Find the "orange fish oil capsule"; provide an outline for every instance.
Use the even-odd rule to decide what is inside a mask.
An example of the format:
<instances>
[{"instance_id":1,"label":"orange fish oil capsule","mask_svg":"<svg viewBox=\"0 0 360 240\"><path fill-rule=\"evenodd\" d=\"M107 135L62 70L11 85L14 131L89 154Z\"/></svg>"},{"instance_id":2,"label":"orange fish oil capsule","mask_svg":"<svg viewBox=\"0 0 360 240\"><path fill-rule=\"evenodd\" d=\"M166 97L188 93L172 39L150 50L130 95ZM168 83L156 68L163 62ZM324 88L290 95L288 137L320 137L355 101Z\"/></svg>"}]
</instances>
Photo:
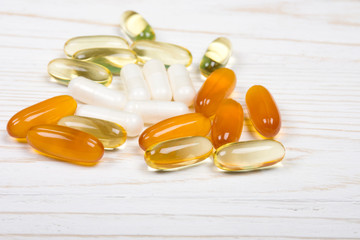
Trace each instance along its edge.
<instances>
[{"instance_id":1,"label":"orange fish oil capsule","mask_svg":"<svg viewBox=\"0 0 360 240\"><path fill-rule=\"evenodd\" d=\"M280 113L274 100L272 96L268 90L264 87L260 85L254 85L247 91L246 98L246 102L249 116L256 130L262 135L267 138L272 138L276 136L280 130L281 126L281 120Z\"/></svg>"}]
</instances>

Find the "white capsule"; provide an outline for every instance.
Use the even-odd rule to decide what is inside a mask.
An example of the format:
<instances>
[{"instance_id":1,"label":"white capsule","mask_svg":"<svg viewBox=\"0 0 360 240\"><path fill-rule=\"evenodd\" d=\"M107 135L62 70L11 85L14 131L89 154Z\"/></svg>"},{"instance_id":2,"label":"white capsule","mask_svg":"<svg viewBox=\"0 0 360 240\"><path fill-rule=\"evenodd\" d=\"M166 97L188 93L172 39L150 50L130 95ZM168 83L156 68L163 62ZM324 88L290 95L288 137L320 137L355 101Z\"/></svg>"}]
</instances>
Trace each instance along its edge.
<instances>
[{"instance_id":1,"label":"white capsule","mask_svg":"<svg viewBox=\"0 0 360 240\"><path fill-rule=\"evenodd\" d=\"M160 61L155 59L152 59L145 63L143 70L144 75L150 89L152 99L156 100L171 101L172 97L172 93L169 82L168 78L164 64Z\"/></svg>"},{"instance_id":2,"label":"white capsule","mask_svg":"<svg viewBox=\"0 0 360 240\"><path fill-rule=\"evenodd\" d=\"M83 106L78 106L76 111L76 115L80 116L96 118L105 120L113 122L118 124L123 127L126 131L129 137L134 137L140 134L144 127L144 123L142 117L138 114L106 108L90 105L81 105Z\"/></svg>"},{"instance_id":3,"label":"white capsule","mask_svg":"<svg viewBox=\"0 0 360 240\"><path fill-rule=\"evenodd\" d=\"M150 101L129 101L125 107L125 111L136 113L142 116L145 123L150 123L150 124L159 122L168 118L184 114L189 113L189 109L184 103L178 102L164 101L152 100Z\"/></svg>"},{"instance_id":4,"label":"white capsule","mask_svg":"<svg viewBox=\"0 0 360 240\"><path fill-rule=\"evenodd\" d=\"M135 64L127 64L122 68L120 73L123 80L125 84L127 89L128 99L131 100L150 100L151 98L150 92L147 83L139 66Z\"/></svg>"},{"instance_id":5,"label":"white capsule","mask_svg":"<svg viewBox=\"0 0 360 240\"><path fill-rule=\"evenodd\" d=\"M174 101L177 101L182 102L189 106L191 106L193 103L196 92L191 81L189 73L184 65L180 64L173 64L175 65L171 65L168 69L168 75L173 95Z\"/></svg>"}]
</instances>

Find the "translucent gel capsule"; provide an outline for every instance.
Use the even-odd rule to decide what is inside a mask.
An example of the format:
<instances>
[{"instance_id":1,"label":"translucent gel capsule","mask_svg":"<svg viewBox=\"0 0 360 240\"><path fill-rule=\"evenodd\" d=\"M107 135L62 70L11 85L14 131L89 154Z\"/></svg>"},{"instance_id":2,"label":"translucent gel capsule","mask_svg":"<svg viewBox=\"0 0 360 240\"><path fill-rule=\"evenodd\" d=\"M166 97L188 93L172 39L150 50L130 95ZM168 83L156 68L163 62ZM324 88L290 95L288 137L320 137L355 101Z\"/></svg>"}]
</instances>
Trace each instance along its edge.
<instances>
[{"instance_id":1,"label":"translucent gel capsule","mask_svg":"<svg viewBox=\"0 0 360 240\"><path fill-rule=\"evenodd\" d=\"M235 87L236 82L236 78L235 74L232 70L225 68L221 68L216 70L209 76L200 89L195 97L194 103L195 111L203 114L207 117L214 115L222 101L231 95Z\"/></svg>"},{"instance_id":2,"label":"translucent gel capsule","mask_svg":"<svg viewBox=\"0 0 360 240\"><path fill-rule=\"evenodd\" d=\"M144 63L151 59L157 59L164 63L167 67L174 64L181 64L187 66L191 64L192 60L192 56L189 50L180 46L173 44L162 42L153 41L147 40L140 40L135 42L131 45L131 49L137 53L138 59Z\"/></svg>"},{"instance_id":3,"label":"translucent gel capsule","mask_svg":"<svg viewBox=\"0 0 360 240\"><path fill-rule=\"evenodd\" d=\"M146 81L144 78L142 71L138 65L134 64L128 64L122 68L121 73L121 77L123 80L126 86L129 101L130 100L150 100L151 98L150 90Z\"/></svg>"},{"instance_id":4,"label":"translucent gel capsule","mask_svg":"<svg viewBox=\"0 0 360 240\"><path fill-rule=\"evenodd\" d=\"M154 40L155 40L155 34L152 28L149 24L139 13L132 11L127 11L122 14L121 23L121 25L124 31L131 40L135 41L143 39Z\"/></svg>"},{"instance_id":5,"label":"translucent gel capsule","mask_svg":"<svg viewBox=\"0 0 360 240\"><path fill-rule=\"evenodd\" d=\"M210 156L213 152L213 147L211 143L208 139L204 137L195 136L191 137L179 138L166 141L153 145L146 150L145 155L145 160L147 165L155 169L162 170L172 170L176 169L190 166L202 161Z\"/></svg>"},{"instance_id":6,"label":"translucent gel capsule","mask_svg":"<svg viewBox=\"0 0 360 240\"><path fill-rule=\"evenodd\" d=\"M81 60L83 61L96 63L101 65L109 69L111 73L115 75L119 75L121 68L127 64L133 63L137 63L137 57L135 52L129 49L113 48L94 48L88 49L81 50L75 53L73 57L75 59Z\"/></svg>"},{"instance_id":7,"label":"translucent gel capsule","mask_svg":"<svg viewBox=\"0 0 360 240\"><path fill-rule=\"evenodd\" d=\"M86 117L76 116L67 116L59 120L58 125L64 126L76 129L85 132L94 136L101 141L105 148L115 148L120 146L125 143L127 134L124 128L119 125L115 123L99 119Z\"/></svg>"},{"instance_id":8,"label":"translucent gel capsule","mask_svg":"<svg viewBox=\"0 0 360 240\"><path fill-rule=\"evenodd\" d=\"M254 140L256 141L251 141L231 143L222 146L216 150L214 157L214 162L217 167L224 170L229 171L248 171L255 170L270 166L275 164L279 162L284 158L285 154L285 149L283 145L279 142L272 140Z\"/></svg>"},{"instance_id":9,"label":"translucent gel capsule","mask_svg":"<svg viewBox=\"0 0 360 240\"><path fill-rule=\"evenodd\" d=\"M239 103L232 99L227 99L222 103L221 103L215 115L211 130L211 136L212 142L214 147L217 148L227 143L236 142L239 140L242 132L244 118L242 106Z\"/></svg>"},{"instance_id":10,"label":"translucent gel capsule","mask_svg":"<svg viewBox=\"0 0 360 240\"><path fill-rule=\"evenodd\" d=\"M77 52L81 50L87 49L98 48L124 48L128 50L129 46L126 40L122 38L117 36L107 35L96 35L94 36L81 36L72 38L67 41L64 46L64 50L65 54L69 57L73 57L73 55Z\"/></svg>"},{"instance_id":11,"label":"translucent gel capsule","mask_svg":"<svg viewBox=\"0 0 360 240\"><path fill-rule=\"evenodd\" d=\"M145 150L152 145L163 141L178 138L192 136L205 136L209 133L211 126L211 122L209 119L198 113L190 113L182 115L173 117L162 121L150 127L143 131L139 138L139 146L144 150Z\"/></svg>"},{"instance_id":12,"label":"translucent gel capsule","mask_svg":"<svg viewBox=\"0 0 360 240\"><path fill-rule=\"evenodd\" d=\"M232 49L230 40L224 37L220 37L216 39L208 46L208 47L204 55L200 64L200 70L201 74L207 77L208 76L215 70L221 68L225 67L232 53Z\"/></svg>"},{"instance_id":13,"label":"translucent gel capsule","mask_svg":"<svg viewBox=\"0 0 360 240\"><path fill-rule=\"evenodd\" d=\"M27 138L28 143L35 149L44 154L51 157L76 164L85 165L95 165L102 157L104 153L104 148L102 143L95 137L87 133L71 128L63 126L48 124L50 125L40 125L33 127L28 131Z\"/></svg>"},{"instance_id":14,"label":"translucent gel capsule","mask_svg":"<svg viewBox=\"0 0 360 240\"><path fill-rule=\"evenodd\" d=\"M271 138L276 136L280 130L281 126L281 120L280 113L274 100L272 96L268 90L264 87L260 85L254 85L247 91L246 98L246 102L249 115L252 122L256 130L262 135L267 138Z\"/></svg>"},{"instance_id":15,"label":"translucent gel capsule","mask_svg":"<svg viewBox=\"0 0 360 240\"><path fill-rule=\"evenodd\" d=\"M13 137L21 139L25 138L28 131L31 127L42 124L56 124L58 120L65 116L73 115L77 107L77 103L71 96L65 95L61 95L43 101L22 110L17 113L8 121L7 128L8 134Z\"/></svg>"},{"instance_id":16,"label":"translucent gel capsule","mask_svg":"<svg viewBox=\"0 0 360 240\"><path fill-rule=\"evenodd\" d=\"M100 65L94 63L88 62L84 62L79 60L73 59L58 58L53 60L49 62L48 67L48 72L51 77L56 81L61 84L66 85L73 79L77 77L84 77L106 86L110 84L112 80L112 75L110 71L106 68Z\"/></svg>"}]
</instances>

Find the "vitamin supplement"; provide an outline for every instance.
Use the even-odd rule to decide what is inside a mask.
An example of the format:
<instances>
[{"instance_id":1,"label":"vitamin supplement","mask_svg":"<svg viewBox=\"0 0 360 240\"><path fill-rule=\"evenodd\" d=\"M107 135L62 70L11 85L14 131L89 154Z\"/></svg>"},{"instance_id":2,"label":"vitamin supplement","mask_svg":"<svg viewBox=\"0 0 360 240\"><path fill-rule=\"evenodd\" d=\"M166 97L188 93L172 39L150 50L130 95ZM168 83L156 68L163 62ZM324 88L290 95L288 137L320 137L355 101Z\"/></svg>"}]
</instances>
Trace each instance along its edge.
<instances>
[{"instance_id":1,"label":"vitamin supplement","mask_svg":"<svg viewBox=\"0 0 360 240\"><path fill-rule=\"evenodd\" d=\"M239 140L242 132L243 124L244 119L242 106L239 103L232 99L227 99L221 103L215 115L212 126L211 131L211 136L212 142L214 147L217 148L227 143L236 142Z\"/></svg>"},{"instance_id":2,"label":"vitamin supplement","mask_svg":"<svg viewBox=\"0 0 360 240\"><path fill-rule=\"evenodd\" d=\"M220 37L216 39L208 46L208 47L204 55L200 64L200 73L206 77L210 75L214 70L225 67L229 60L231 56L232 52L232 48L230 40L224 37Z\"/></svg>"},{"instance_id":3,"label":"vitamin supplement","mask_svg":"<svg viewBox=\"0 0 360 240\"><path fill-rule=\"evenodd\" d=\"M27 140L30 145L39 152L51 157L76 164L85 165L93 165L97 164L104 154L104 148L102 143L95 137L87 133L68 127L50 124L33 126L28 132L27 136Z\"/></svg>"},{"instance_id":4,"label":"vitamin supplement","mask_svg":"<svg viewBox=\"0 0 360 240\"><path fill-rule=\"evenodd\" d=\"M82 105L84 106L79 106L75 114L79 116L90 117L110 121L115 123L123 127L126 131L129 137L134 137L140 134L144 127L144 123L142 118L140 115L123 111L115 110L107 108L89 105Z\"/></svg>"},{"instance_id":5,"label":"vitamin supplement","mask_svg":"<svg viewBox=\"0 0 360 240\"><path fill-rule=\"evenodd\" d=\"M121 21L121 25L124 31L131 40L135 41L143 39L155 40L155 34L152 28L149 24L139 13L130 10L125 12L122 15Z\"/></svg>"},{"instance_id":6,"label":"vitamin supplement","mask_svg":"<svg viewBox=\"0 0 360 240\"><path fill-rule=\"evenodd\" d=\"M118 90L108 88L100 84L82 77L77 77L70 81L68 88L70 94L76 99L82 102L87 104L109 108L118 109L118 110L123 109L127 101L126 95Z\"/></svg>"},{"instance_id":7,"label":"vitamin supplement","mask_svg":"<svg viewBox=\"0 0 360 240\"><path fill-rule=\"evenodd\" d=\"M195 111L203 114L207 117L210 117L216 113L218 107L224 99L228 98L234 90L236 82L236 78L235 74L232 70L225 68L221 68L216 70L209 76L200 89L195 97L194 103Z\"/></svg>"},{"instance_id":8,"label":"vitamin supplement","mask_svg":"<svg viewBox=\"0 0 360 240\"><path fill-rule=\"evenodd\" d=\"M152 59L145 64L143 68L143 72L151 93L152 99L157 100L170 101L172 98L172 93L169 82L166 70L164 64L158 60L154 59Z\"/></svg>"},{"instance_id":9,"label":"vitamin supplement","mask_svg":"<svg viewBox=\"0 0 360 240\"><path fill-rule=\"evenodd\" d=\"M87 49L81 50L75 53L73 57L75 59L81 60L83 61L96 63L101 65L105 67L110 70L113 75L119 75L121 68L127 64L133 63L137 63L137 58L136 53L129 49L113 48L93 48L91 49Z\"/></svg>"},{"instance_id":10,"label":"vitamin supplement","mask_svg":"<svg viewBox=\"0 0 360 240\"><path fill-rule=\"evenodd\" d=\"M101 141L105 148L115 148L120 146L125 143L127 134L124 128L119 125L115 123L99 119L86 117L76 116L67 116L59 120L58 125L64 126L76 129L85 132L94 136Z\"/></svg>"},{"instance_id":11,"label":"vitamin supplement","mask_svg":"<svg viewBox=\"0 0 360 240\"><path fill-rule=\"evenodd\" d=\"M15 138L24 139L26 136L29 129L34 126L42 124L56 124L58 120L65 116L73 115L77 107L77 103L71 96L65 95L61 95L43 101L22 110L15 114L8 122L7 126L7 130L9 135Z\"/></svg>"},{"instance_id":12,"label":"vitamin supplement","mask_svg":"<svg viewBox=\"0 0 360 240\"><path fill-rule=\"evenodd\" d=\"M147 40L140 40L135 42L131 45L131 49L137 54L139 61L142 61L144 63L151 59L157 59L164 63L167 67L174 64L181 64L187 66L191 64L192 60L192 56L189 50L180 46L173 44L162 42L153 41Z\"/></svg>"},{"instance_id":13,"label":"vitamin supplement","mask_svg":"<svg viewBox=\"0 0 360 240\"><path fill-rule=\"evenodd\" d=\"M247 91L246 98L246 102L249 116L256 130L263 136L268 138L272 138L276 136L280 130L281 126L281 120L280 113L274 100L272 96L268 90L264 87L260 85L254 85Z\"/></svg>"},{"instance_id":14,"label":"vitamin supplement","mask_svg":"<svg viewBox=\"0 0 360 240\"><path fill-rule=\"evenodd\" d=\"M190 78L189 73L184 65L178 64L174 64L169 67L167 71L170 84L172 90L173 96L174 101L182 102L188 106L192 106L196 92L194 88Z\"/></svg>"},{"instance_id":15,"label":"vitamin supplement","mask_svg":"<svg viewBox=\"0 0 360 240\"><path fill-rule=\"evenodd\" d=\"M73 79L80 76L84 77L107 86L111 83L112 79L112 75L110 71L106 68L100 65L94 63L88 62L84 62L79 60L73 59L58 58L53 60L49 62L48 67L48 72L51 77L56 81L61 84L66 85Z\"/></svg>"},{"instance_id":16,"label":"vitamin supplement","mask_svg":"<svg viewBox=\"0 0 360 240\"><path fill-rule=\"evenodd\" d=\"M145 160L147 165L155 169L162 170L172 170L176 169L190 166L200 162L209 157L213 152L213 147L210 141L204 137L194 136L190 137L180 138L169 140L153 145L146 150L145 155Z\"/></svg>"},{"instance_id":17,"label":"vitamin supplement","mask_svg":"<svg viewBox=\"0 0 360 240\"><path fill-rule=\"evenodd\" d=\"M150 100L151 98L150 92L147 83L139 66L135 64L127 64L129 65L124 66L121 71L121 77L126 85L128 97L129 100Z\"/></svg>"},{"instance_id":18,"label":"vitamin supplement","mask_svg":"<svg viewBox=\"0 0 360 240\"><path fill-rule=\"evenodd\" d=\"M184 103L178 102L166 101L151 100L147 101L129 101L125 107L124 111L136 113L142 116L145 123L153 124L166 119L179 115L189 113L189 109Z\"/></svg>"},{"instance_id":19,"label":"vitamin supplement","mask_svg":"<svg viewBox=\"0 0 360 240\"><path fill-rule=\"evenodd\" d=\"M211 122L209 119L198 113L191 113L173 117L162 121L150 127L143 131L139 138L139 146L144 150L157 143L171 139L184 137L191 136L205 136L209 133L211 126Z\"/></svg>"},{"instance_id":20,"label":"vitamin supplement","mask_svg":"<svg viewBox=\"0 0 360 240\"><path fill-rule=\"evenodd\" d=\"M285 154L285 149L283 145L279 142L272 140L257 140L253 141L239 142L226 144L217 149L214 156L214 162L217 167L224 170L229 171L248 171L255 170L270 166L275 164L279 162L284 158Z\"/></svg>"},{"instance_id":21,"label":"vitamin supplement","mask_svg":"<svg viewBox=\"0 0 360 240\"><path fill-rule=\"evenodd\" d=\"M128 50L129 46L126 40L122 38L117 36L107 35L96 35L94 36L81 36L72 38L67 41L64 46L64 50L65 54L69 57L73 57L73 55L77 52L81 50L87 49L98 48L124 48Z\"/></svg>"}]
</instances>

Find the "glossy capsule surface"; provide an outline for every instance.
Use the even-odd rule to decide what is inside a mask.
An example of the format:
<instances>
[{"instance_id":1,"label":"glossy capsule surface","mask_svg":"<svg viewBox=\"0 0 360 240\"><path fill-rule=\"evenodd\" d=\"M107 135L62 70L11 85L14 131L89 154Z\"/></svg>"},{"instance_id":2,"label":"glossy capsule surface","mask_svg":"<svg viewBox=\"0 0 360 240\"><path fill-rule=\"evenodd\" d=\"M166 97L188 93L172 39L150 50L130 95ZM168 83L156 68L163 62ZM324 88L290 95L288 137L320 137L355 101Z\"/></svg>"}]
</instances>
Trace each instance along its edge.
<instances>
[{"instance_id":1,"label":"glossy capsule surface","mask_svg":"<svg viewBox=\"0 0 360 240\"><path fill-rule=\"evenodd\" d=\"M236 78L235 73L231 70L227 68L221 68L216 70L209 76L200 89L195 97L194 103L195 111L203 114L207 117L214 115L222 101L230 96L234 89L236 84Z\"/></svg>"},{"instance_id":2,"label":"glossy capsule surface","mask_svg":"<svg viewBox=\"0 0 360 240\"><path fill-rule=\"evenodd\" d=\"M107 86L111 83L112 79L112 75L110 71L106 68L100 65L94 63L81 61L80 60L72 59L59 58L53 60L49 62L48 67L48 72L51 77L57 82L61 84L66 85L73 79L80 76L94 81L103 85Z\"/></svg>"},{"instance_id":3,"label":"glossy capsule surface","mask_svg":"<svg viewBox=\"0 0 360 240\"><path fill-rule=\"evenodd\" d=\"M272 138L276 136L280 130L281 126L281 120L280 113L274 99L269 91L264 87L260 85L255 85L250 88L247 92L246 97L246 102L248 111L251 121L258 132L263 136L267 138Z\"/></svg>"},{"instance_id":4,"label":"glossy capsule surface","mask_svg":"<svg viewBox=\"0 0 360 240\"><path fill-rule=\"evenodd\" d=\"M135 41L143 39L154 40L155 40L155 33L154 31L148 22L138 13L134 11L126 11L122 14L121 21L121 25L124 31L131 40Z\"/></svg>"},{"instance_id":5,"label":"glossy capsule surface","mask_svg":"<svg viewBox=\"0 0 360 240\"><path fill-rule=\"evenodd\" d=\"M211 126L211 122L209 119L198 113L191 113L177 116L162 121L157 123L143 131L139 138L139 146L144 150L157 143L167 140L184 137L193 136L205 136L209 133Z\"/></svg>"},{"instance_id":6,"label":"glossy capsule surface","mask_svg":"<svg viewBox=\"0 0 360 240\"><path fill-rule=\"evenodd\" d=\"M252 141L240 142L226 144L217 149L214 156L214 162L217 167L224 170L229 171L248 171L255 170L270 166L275 164L279 162L284 158L285 154L285 149L283 145L279 142L272 140L256 140Z\"/></svg>"},{"instance_id":7,"label":"glossy capsule surface","mask_svg":"<svg viewBox=\"0 0 360 240\"><path fill-rule=\"evenodd\" d=\"M63 126L49 124L47 125L39 125L31 128L27 135L27 141L33 148L46 155L51 157L76 164L87 165L95 165L102 157L104 153L104 148L102 143L95 137L87 133L71 128Z\"/></svg>"},{"instance_id":8,"label":"glossy capsule surface","mask_svg":"<svg viewBox=\"0 0 360 240\"><path fill-rule=\"evenodd\" d=\"M202 161L210 156L213 152L213 147L211 143L207 138L195 136L196 137L191 137L179 138L161 142L150 147L146 150L145 155L145 160L147 165L155 169L162 170L172 170L176 169L190 166Z\"/></svg>"},{"instance_id":9,"label":"glossy capsule surface","mask_svg":"<svg viewBox=\"0 0 360 240\"><path fill-rule=\"evenodd\" d=\"M7 126L7 130L9 135L15 138L24 139L26 136L29 129L34 126L42 124L56 124L58 120L65 116L72 115L75 113L77 106L75 99L70 96L66 95L61 95L43 101L33 105L20 111L13 116L8 122Z\"/></svg>"},{"instance_id":10,"label":"glossy capsule surface","mask_svg":"<svg viewBox=\"0 0 360 240\"><path fill-rule=\"evenodd\" d=\"M141 69L138 65L134 64L128 64L122 68L121 73L121 77L125 84L127 92L128 99L131 100L150 100L151 98L149 87L143 75L143 73Z\"/></svg>"}]
</instances>

